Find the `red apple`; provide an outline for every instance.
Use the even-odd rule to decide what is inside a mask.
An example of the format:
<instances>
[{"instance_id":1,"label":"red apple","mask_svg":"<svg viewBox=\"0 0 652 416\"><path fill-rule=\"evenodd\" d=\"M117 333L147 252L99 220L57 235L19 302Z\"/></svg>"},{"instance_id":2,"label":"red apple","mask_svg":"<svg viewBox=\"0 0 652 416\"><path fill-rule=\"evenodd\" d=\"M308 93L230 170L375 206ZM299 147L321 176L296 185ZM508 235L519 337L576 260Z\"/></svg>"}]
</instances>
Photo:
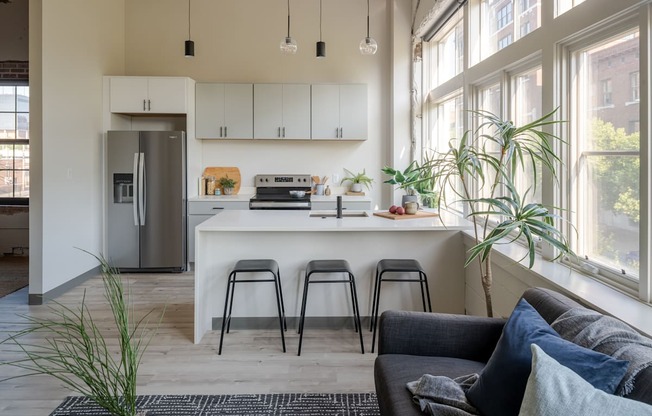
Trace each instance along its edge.
<instances>
[{"instance_id":1,"label":"red apple","mask_svg":"<svg viewBox=\"0 0 652 416\"><path fill-rule=\"evenodd\" d=\"M389 209L389 212L393 214L397 212L396 211L398 207L396 205L392 205Z\"/></svg>"},{"instance_id":2,"label":"red apple","mask_svg":"<svg viewBox=\"0 0 652 416\"><path fill-rule=\"evenodd\" d=\"M395 212L398 215L404 215L405 213L405 209L403 207L399 206L399 208L398 206Z\"/></svg>"}]
</instances>

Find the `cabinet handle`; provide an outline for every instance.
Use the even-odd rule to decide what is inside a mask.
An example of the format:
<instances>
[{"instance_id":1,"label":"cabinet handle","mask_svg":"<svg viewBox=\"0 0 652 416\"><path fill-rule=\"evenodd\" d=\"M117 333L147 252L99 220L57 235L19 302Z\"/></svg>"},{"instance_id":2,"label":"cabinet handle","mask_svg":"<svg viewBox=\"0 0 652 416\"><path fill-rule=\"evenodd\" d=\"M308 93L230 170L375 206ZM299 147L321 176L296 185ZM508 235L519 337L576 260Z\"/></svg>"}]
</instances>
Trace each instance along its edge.
<instances>
[{"instance_id":1,"label":"cabinet handle","mask_svg":"<svg viewBox=\"0 0 652 416\"><path fill-rule=\"evenodd\" d=\"M144 98L143 103L143 111L146 111L146 101Z\"/></svg>"},{"instance_id":2,"label":"cabinet handle","mask_svg":"<svg viewBox=\"0 0 652 416\"><path fill-rule=\"evenodd\" d=\"M280 138L281 136L281 127L278 127L277 136L278 137Z\"/></svg>"},{"instance_id":3,"label":"cabinet handle","mask_svg":"<svg viewBox=\"0 0 652 416\"><path fill-rule=\"evenodd\" d=\"M224 127L220 126L220 130L219 137L222 138L223 136L223 128Z\"/></svg>"},{"instance_id":4,"label":"cabinet handle","mask_svg":"<svg viewBox=\"0 0 652 416\"><path fill-rule=\"evenodd\" d=\"M343 138L343 129L344 128L340 127L340 136L338 137Z\"/></svg>"},{"instance_id":5,"label":"cabinet handle","mask_svg":"<svg viewBox=\"0 0 652 416\"><path fill-rule=\"evenodd\" d=\"M222 210L225 208L223 207L213 207L212 210Z\"/></svg>"},{"instance_id":6,"label":"cabinet handle","mask_svg":"<svg viewBox=\"0 0 652 416\"><path fill-rule=\"evenodd\" d=\"M148 104L148 111L151 111L151 101L149 100L147 100Z\"/></svg>"},{"instance_id":7,"label":"cabinet handle","mask_svg":"<svg viewBox=\"0 0 652 416\"><path fill-rule=\"evenodd\" d=\"M283 137L285 138L286 134L285 133L285 127L282 128Z\"/></svg>"},{"instance_id":8,"label":"cabinet handle","mask_svg":"<svg viewBox=\"0 0 652 416\"><path fill-rule=\"evenodd\" d=\"M336 127L336 138L339 138L339 128Z\"/></svg>"}]
</instances>

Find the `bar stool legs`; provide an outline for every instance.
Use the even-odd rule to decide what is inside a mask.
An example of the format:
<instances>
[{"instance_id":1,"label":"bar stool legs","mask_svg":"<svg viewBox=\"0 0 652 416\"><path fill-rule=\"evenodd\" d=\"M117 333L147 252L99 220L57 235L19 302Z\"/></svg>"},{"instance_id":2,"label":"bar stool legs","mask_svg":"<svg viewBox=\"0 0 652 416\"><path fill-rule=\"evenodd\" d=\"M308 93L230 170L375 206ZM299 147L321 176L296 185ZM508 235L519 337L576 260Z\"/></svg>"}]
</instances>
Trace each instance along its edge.
<instances>
[{"instance_id":1,"label":"bar stool legs","mask_svg":"<svg viewBox=\"0 0 652 416\"><path fill-rule=\"evenodd\" d=\"M376 332L378 317L381 285L383 281L406 282L419 282L420 286L423 309L426 313L426 297L427 299L428 311L432 312L431 302L427 278L425 272L418 261L411 259L383 259L378 262L376 270L375 282L372 303L372 312L370 320L370 329L373 333L372 338L372 345L371 352L373 353L375 348ZM391 279L383 278L383 274L387 272L418 273L418 279Z\"/></svg>"},{"instance_id":2,"label":"bar stool legs","mask_svg":"<svg viewBox=\"0 0 652 416\"><path fill-rule=\"evenodd\" d=\"M230 329L231 317L233 305L234 292L236 283L274 282L281 335L283 352L286 352L286 347L284 333L287 329L287 324L282 293L280 278L280 271L277 262L273 260L239 260L228 277L221 330L218 355L221 355L225 330L228 333ZM274 276L270 279L243 279L237 280L237 274L245 272L249 273L256 272L268 272Z\"/></svg>"},{"instance_id":3,"label":"bar stool legs","mask_svg":"<svg viewBox=\"0 0 652 416\"><path fill-rule=\"evenodd\" d=\"M310 283L348 283L350 287L355 329L359 336L362 355L364 352L364 345L363 341L359 307L355 279L348 262L344 260L313 260L308 263L305 273L301 312L299 324L299 337L298 355L301 356L302 340L304 333L305 316L307 303L308 290ZM349 279L339 280L311 280L311 275L319 273L346 273Z\"/></svg>"}]
</instances>

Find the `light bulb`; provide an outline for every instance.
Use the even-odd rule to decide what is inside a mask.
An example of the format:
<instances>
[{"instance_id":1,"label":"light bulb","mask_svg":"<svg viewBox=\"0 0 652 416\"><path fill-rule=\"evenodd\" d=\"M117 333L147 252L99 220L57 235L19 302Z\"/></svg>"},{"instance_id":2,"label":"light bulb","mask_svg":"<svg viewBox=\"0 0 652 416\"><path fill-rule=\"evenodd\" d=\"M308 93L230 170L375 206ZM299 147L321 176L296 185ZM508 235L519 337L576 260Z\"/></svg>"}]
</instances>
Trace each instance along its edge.
<instances>
[{"instance_id":1,"label":"light bulb","mask_svg":"<svg viewBox=\"0 0 652 416\"><path fill-rule=\"evenodd\" d=\"M372 55L376 53L378 48L377 42L372 38L371 37L367 37L361 41L359 47L361 54L366 55Z\"/></svg>"},{"instance_id":2,"label":"light bulb","mask_svg":"<svg viewBox=\"0 0 652 416\"><path fill-rule=\"evenodd\" d=\"M286 37L281 41L280 45L280 49L282 53L287 54L295 54L297 51L297 44L295 40L291 37Z\"/></svg>"}]
</instances>

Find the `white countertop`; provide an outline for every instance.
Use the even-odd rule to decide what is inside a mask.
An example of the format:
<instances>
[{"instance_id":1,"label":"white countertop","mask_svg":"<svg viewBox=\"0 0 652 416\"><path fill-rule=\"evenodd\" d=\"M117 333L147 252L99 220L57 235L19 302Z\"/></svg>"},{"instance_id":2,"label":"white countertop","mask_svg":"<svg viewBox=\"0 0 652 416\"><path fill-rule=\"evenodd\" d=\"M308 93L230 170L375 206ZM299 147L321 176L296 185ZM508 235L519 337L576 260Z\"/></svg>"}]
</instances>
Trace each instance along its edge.
<instances>
[{"instance_id":1,"label":"white countertop","mask_svg":"<svg viewBox=\"0 0 652 416\"><path fill-rule=\"evenodd\" d=\"M245 193L240 193L236 195L222 195L218 196L210 195L190 197L187 201L191 202L196 202L237 201L248 201L255 194ZM311 195L311 202L325 202L336 201L337 195L331 195L327 196L323 195ZM366 195L364 196L356 196L342 195L344 201L355 201L366 202L371 201L371 197Z\"/></svg>"},{"instance_id":2,"label":"white countertop","mask_svg":"<svg viewBox=\"0 0 652 416\"><path fill-rule=\"evenodd\" d=\"M223 231L241 231L245 232L266 231L281 231L285 232L292 231L300 232L311 231L410 231L459 230L471 228L471 224L462 218L443 212L445 226L439 217L433 217L393 220L372 215L374 211L366 211L369 217L346 217L341 219L333 218L310 217L310 211L303 210L224 210L197 226L195 230L200 232ZM355 212L353 210L345 210L349 213Z\"/></svg>"},{"instance_id":3,"label":"white countertop","mask_svg":"<svg viewBox=\"0 0 652 416\"><path fill-rule=\"evenodd\" d=\"M219 195L221 196L210 195L190 197L188 200L190 202L222 202L226 201L247 202L255 195L251 194L245 193L240 193L235 195Z\"/></svg>"}]
</instances>

